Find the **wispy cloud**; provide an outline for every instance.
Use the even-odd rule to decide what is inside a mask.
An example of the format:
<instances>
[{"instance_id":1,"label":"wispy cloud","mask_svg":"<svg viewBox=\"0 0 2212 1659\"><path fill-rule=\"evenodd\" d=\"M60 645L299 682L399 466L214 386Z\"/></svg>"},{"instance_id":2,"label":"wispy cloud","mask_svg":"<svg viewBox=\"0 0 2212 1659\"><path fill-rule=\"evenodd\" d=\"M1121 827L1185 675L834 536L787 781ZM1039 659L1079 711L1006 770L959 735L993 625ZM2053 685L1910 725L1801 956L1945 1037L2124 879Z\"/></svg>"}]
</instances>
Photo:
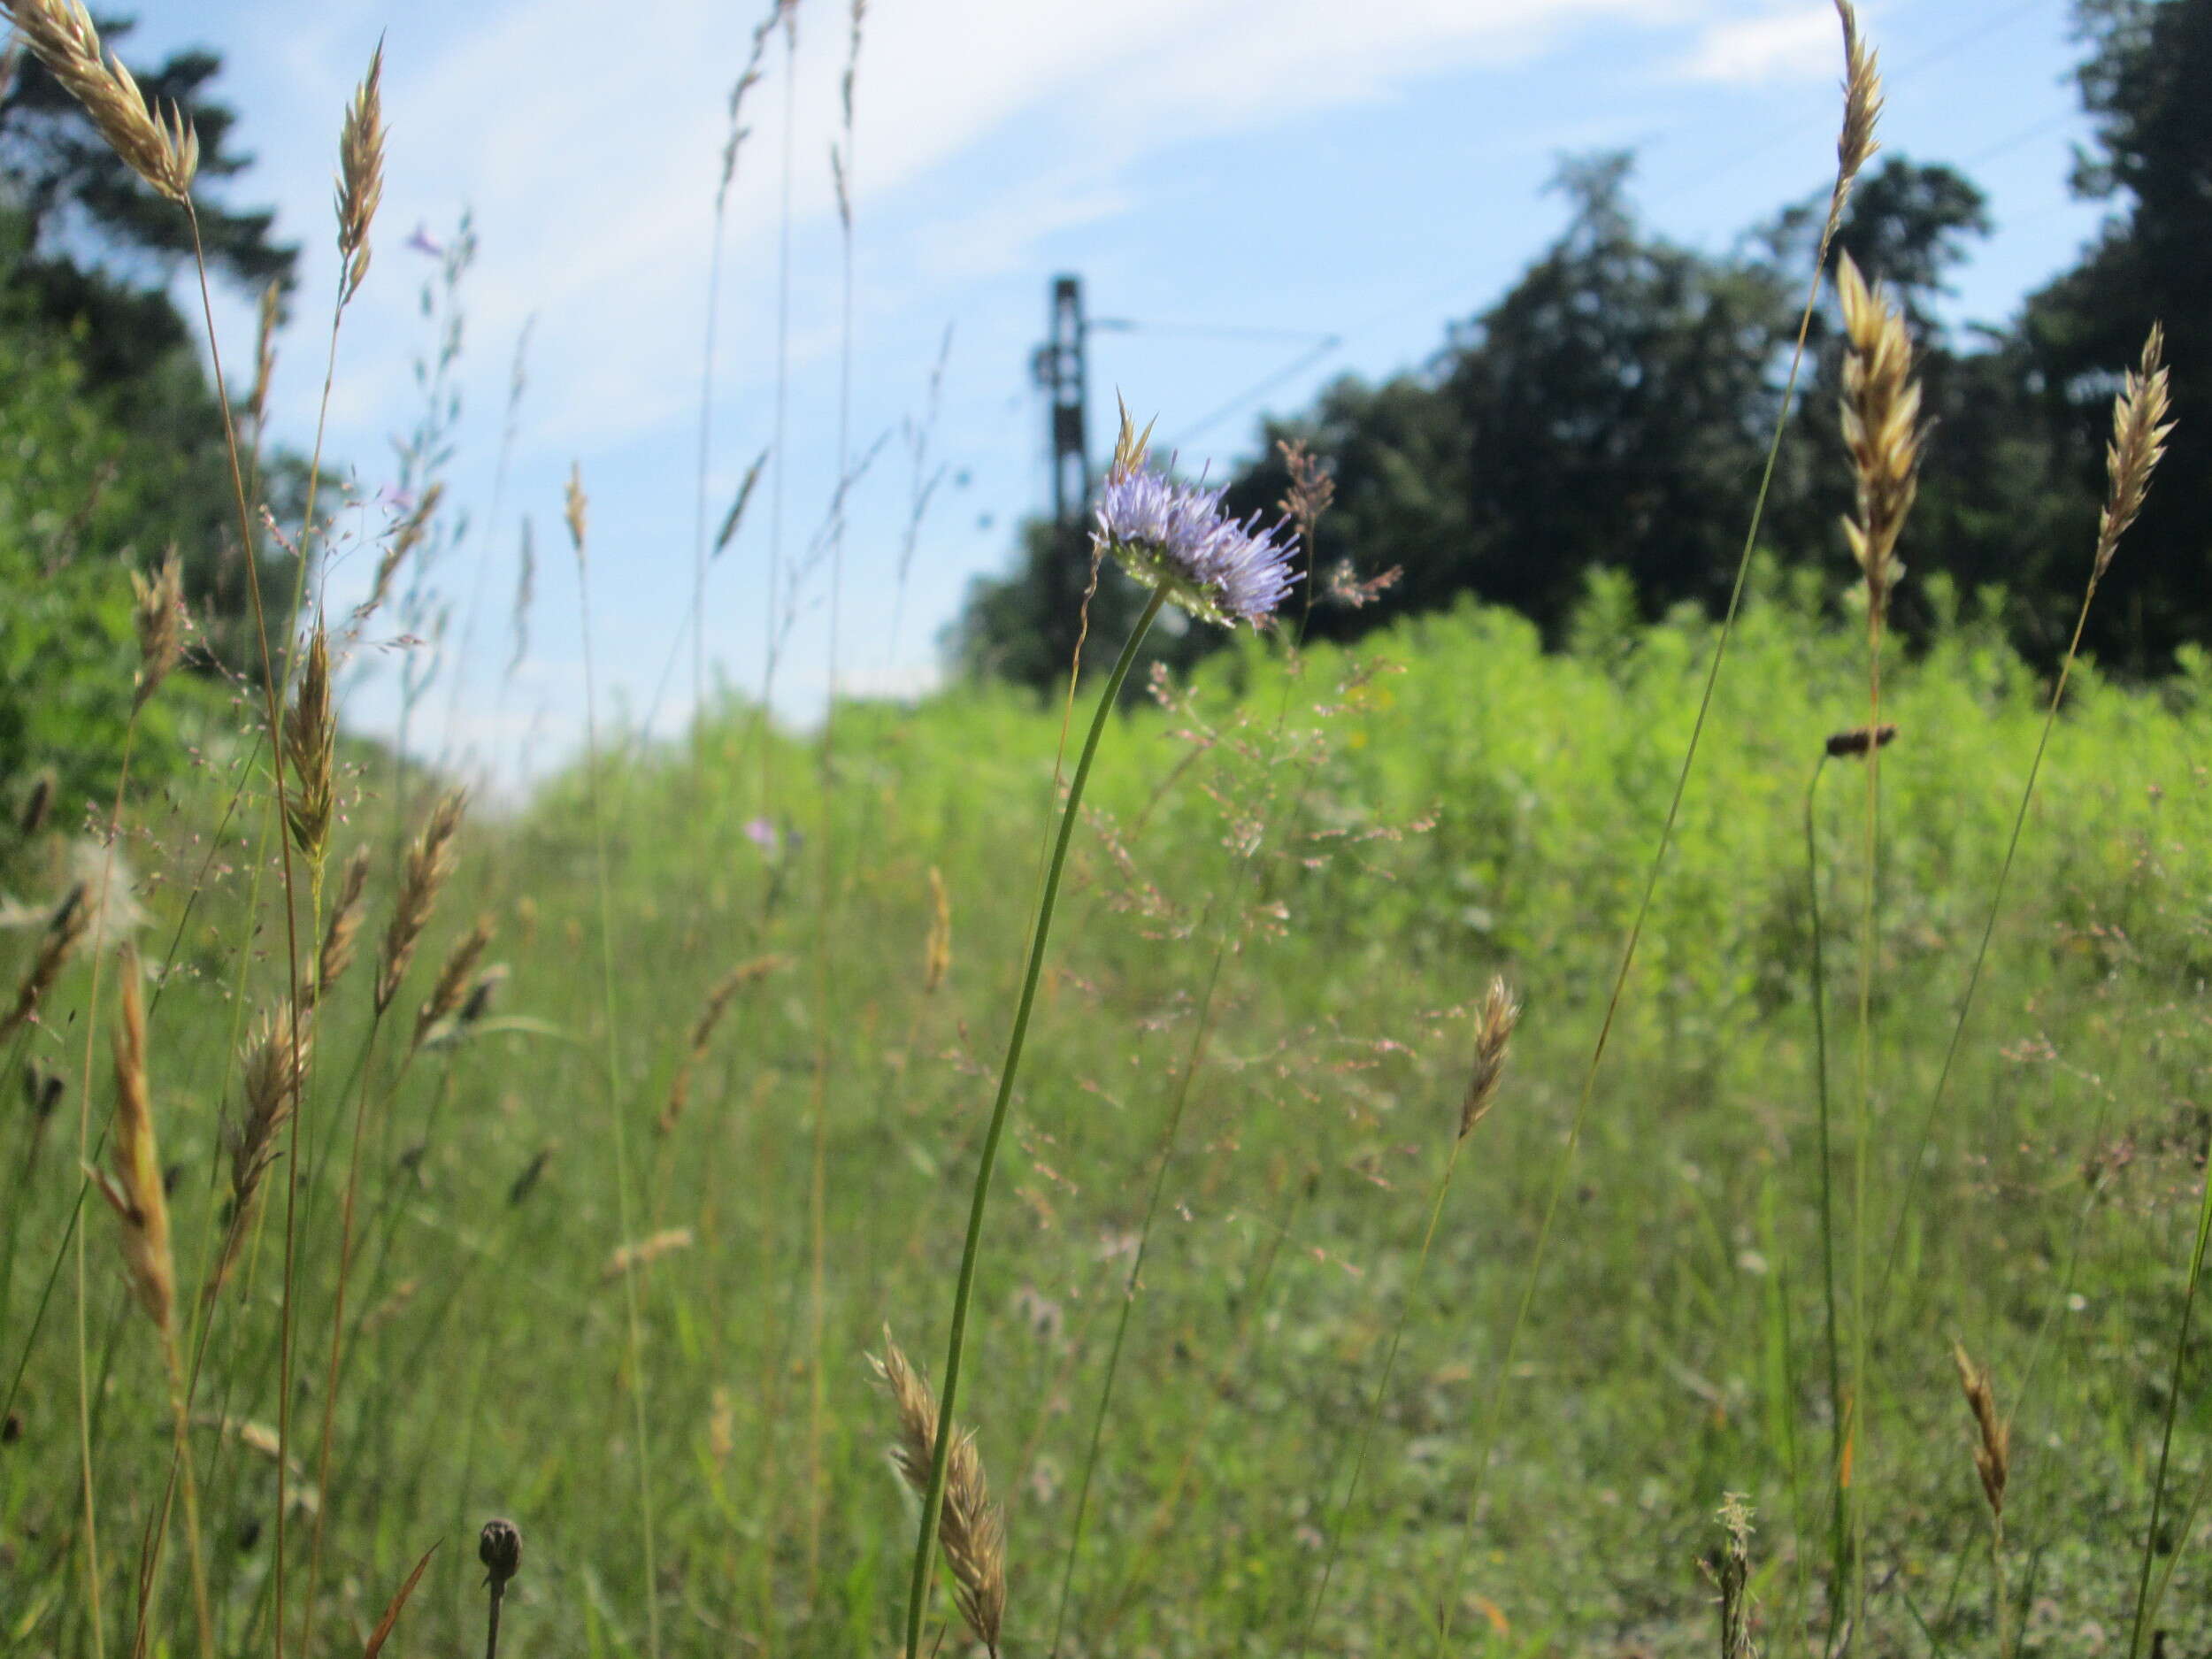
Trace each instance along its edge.
<instances>
[{"instance_id":1,"label":"wispy cloud","mask_svg":"<svg viewBox=\"0 0 2212 1659\"><path fill-rule=\"evenodd\" d=\"M1741 84L1833 74L1838 58L1839 22L1834 7L1824 0L1806 0L1806 4L1713 24L1705 29L1690 53L1676 66L1679 75L1691 80Z\"/></svg>"}]
</instances>

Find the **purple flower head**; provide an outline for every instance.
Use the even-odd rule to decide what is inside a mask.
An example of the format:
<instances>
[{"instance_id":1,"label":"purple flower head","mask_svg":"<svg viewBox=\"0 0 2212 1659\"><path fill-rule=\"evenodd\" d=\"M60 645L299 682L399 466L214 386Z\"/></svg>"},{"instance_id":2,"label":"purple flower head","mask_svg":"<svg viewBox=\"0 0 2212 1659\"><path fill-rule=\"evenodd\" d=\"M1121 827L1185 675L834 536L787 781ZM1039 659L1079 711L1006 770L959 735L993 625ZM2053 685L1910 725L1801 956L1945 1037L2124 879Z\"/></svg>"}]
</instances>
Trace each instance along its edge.
<instances>
[{"instance_id":1,"label":"purple flower head","mask_svg":"<svg viewBox=\"0 0 2212 1659\"><path fill-rule=\"evenodd\" d=\"M764 852L772 855L780 849L780 839L775 825L766 817L756 817L743 826L742 833Z\"/></svg>"},{"instance_id":2,"label":"purple flower head","mask_svg":"<svg viewBox=\"0 0 2212 1659\"><path fill-rule=\"evenodd\" d=\"M444 248L432 237L426 225L419 223L417 228L403 245L431 257L443 257Z\"/></svg>"},{"instance_id":3,"label":"purple flower head","mask_svg":"<svg viewBox=\"0 0 2212 1659\"><path fill-rule=\"evenodd\" d=\"M1210 489L1178 483L1147 468L1147 436L1135 434L1125 411L1116 455L1097 501L1093 540L1101 549L1111 551L1125 571L1148 586L1161 589L1194 616L1226 626L1241 620L1257 628L1271 618L1296 578L1289 570L1290 546L1284 526L1261 530L1257 515L1238 523L1222 511L1226 486Z\"/></svg>"}]
</instances>

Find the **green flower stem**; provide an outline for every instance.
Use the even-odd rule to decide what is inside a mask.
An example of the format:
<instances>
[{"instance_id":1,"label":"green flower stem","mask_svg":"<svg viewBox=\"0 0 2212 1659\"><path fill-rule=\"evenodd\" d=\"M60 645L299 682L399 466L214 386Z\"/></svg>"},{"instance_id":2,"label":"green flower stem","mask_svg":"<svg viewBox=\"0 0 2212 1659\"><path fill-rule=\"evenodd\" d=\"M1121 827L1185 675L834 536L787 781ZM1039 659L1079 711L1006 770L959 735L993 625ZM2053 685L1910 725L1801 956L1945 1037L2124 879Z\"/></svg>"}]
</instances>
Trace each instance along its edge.
<instances>
[{"instance_id":1,"label":"green flower stem","mask_svg":"<svg viewBox=\"0 0 2212 1659\"><path fill-rule=\"evenodd\" d=\"M1141 645L1167 596L1164 587L1156 588L1102 690L1071 780L1040 901L1025 980L1011 1029L998 1089L982 1146L956 1285L929 1482L923 1505L910 1588L905 1649L907 1659L918 1659L938 1522L943 1498L968 1317L989 1188L1028 1029L1064 865L1090 770L1109 718Z\"/></svg>"}]
</instances>

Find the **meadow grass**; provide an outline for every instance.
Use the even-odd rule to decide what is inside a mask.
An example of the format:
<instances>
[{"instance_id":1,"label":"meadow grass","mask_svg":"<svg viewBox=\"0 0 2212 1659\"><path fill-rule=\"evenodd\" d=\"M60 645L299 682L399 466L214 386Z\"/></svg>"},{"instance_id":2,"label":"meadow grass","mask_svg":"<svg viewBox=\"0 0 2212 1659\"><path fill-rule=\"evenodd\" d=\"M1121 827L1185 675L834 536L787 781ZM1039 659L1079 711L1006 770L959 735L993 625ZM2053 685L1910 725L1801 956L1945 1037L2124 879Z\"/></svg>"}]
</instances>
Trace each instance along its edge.
<instances>
[{"instance_id":1,"label":"meadow grass","mask_svg":"<svg viewBox=\"0 0 2212 1659\"><path fill-rule=\"evenodd\" d=\"M1853 273L1843 286L1863 607L1760 560L1755 506L1727 616L1644 621L1602 580L1556 652L1521 620L1469 604L1338 649L1256 634L1125 703L1129 641L1067 775L1068 714L1006 689L958 684L910 706L847 701L809 734L727 697L669 744L593 721L584 760L498 810L411 787L406 755L364 757L338 736L332 669L419 549L439 544L437 478L386 538L369 603L333 635L301 535L297 631L264 629L251 713L163 796L115 795L26 812L4 849L27 925L0 1039L27 1103L0 1128L0 1583L9 1651L323 1655L472 1642L549 1654L849 1654L975 1644L1001 1655L1482 1652L2193 1653L2212 1641L2202 1500L2212 1475L2197 1295L2206 1253L2212 678L2200 654L2156 688L2116 687L2073 657L2049 686L2011 653L1992 612L1915 564L1938 625L1914 652L1881 649L1917 442L1908 340ZM67 0L7 7L147 182L190 213L191 133L145 104ZM382 161L380 51L343 120L332 341L368 268ZM2124 391L2085 610L2155 465L2165 399L2154 342ZM852 458L843 417L830 532L804 559L771 552L768 675L810 580L838 588ZM137 580L142 706L178 665L186 631L173 566ZM1832 223L1874 142L1880 81L1845 5L1848 78ZM1276 604L1153 558L1140 572L1217 620ZM837 162L849 377L854 6ZM1850 1110L1830 1110L1832 1002L1853 1004ZM727 190L741 102L792 11L772 5L732 100ZM703 488L694 539L694 688L709 553ZM588 572L587 497L573 474L565 516ZM446 264L440 325L455 340L463 251ZM1327 494L1294 462L1305 541ZM244 532L260 457L230 455ZM1141 468L1127 422L1108 495ZM941 1542L955 1617L928 1604ZM699 440L711 447L712 311Z\"/></svg>"},{"instance_id":2,"label":"meadow grass","mask_svg":"<svg viewBox=\"0 0 2212 1659\"><path fill-rule=\"evenodd\" d=\"M639 1146L641 1211L623 1226L603 1124L604 1008L589 961L606 924L580 779L555 780L526 811L474 824L421 953L439 960L488 913L507 953L497 1002L374 1080L349 1329L333 1410L319 1648L360 1640L417 1555L443 1538L402 1628L450 1647L483 1616L462 1545L485 1514L513 1516L531 1541L507 1596L508 1640L578 1653L643 1647L638 1432L621 1279L634 1279L651 1379L663 1640L673 1650L741 1638L781 1650L882 1649L902 1611L909 1514L879 1449L891 1437L864 1356L932 1335L956 1255L1026 899L1002 873L1031 856L1056 720L1007 694L844 711L849 772L828 807L871 826L838 936L843 1018L828 1092L824 1492L808 1491L805 1189L816 1051L805 976L760 971L719 1031L694 1041L697 1012L730 968L802 953L812 922L751 843L705 863L659 827L687 803L741 823L757 787L757 713L732 706L690 745L621 752L604 765L609 917L622 957L660 964L652 999L624 998L618 1100ZM1325 1563L1350 1440L1404 1319L1364 1476L1338 1532L1322 1651L1363 1647L1371 1632L1424 1615L1472 1484L1468 1426L1540 1219L1612 941L1627 918L1708 626L1682 620L1548 657L1517 620L1471 609L1409 626L1360 657L1306 653L1290 722L1308 826L1266 857L1150 1250L1099 1460L1068 1645L1175 1650L1294 1643ZM1637 1642L1694 1652L1711 1609L1695 1566L1726 1492L1757 1509L1753 1584L1770 1640L1814 1618L1825 1534L1802 784L1858 672L1847 626L1756 580L1619 1030L1617 1108L1593 1118L1490 1470L1462 1634L1501 1652ZM2204 695L2193 680L2154 697L2090 675L2054 737L1966 1047L1874 1348L1881 1432L1855 1475L1868 1502L1869 1621L1972 1648L1993 1632L1983 1502L1952 1340L1962 1339L1996 1387L2014 1429L2006 1517L2023 1651L2079 1651L2093 1623L2119 1640L2137 1569L2203 1156ZM979 1263L969 1421L1008 1514L1007 1651L1040 1647L1147 1169L1210 962L1197 920L1240 805L1262 787L1279 665L1258 646L1104 746L1070 870L1064 944L1039 1000L996 1248ZM1923 1097L2040 721L2039 690L1991 626L1964 621L1898 665L1886 776L1886 916L1876 1028L1888 1112L1869 1148L1870 1191L1903 1192L1906 1107ZM265 1225L218 1307L193 1432L218 1639L227 1652L268 1640L278 1236ZM252 873L241 855L174 949L160 949L183 894L150 894L149 956L165 963L154 1049L180 1261L219 1233L229 942ZM82 1651L87 1607L69 1568L73 1363L50 1317L30 1355L6 1452L12 1640ZM97 1496L109 1535L135 1541L165 1468L165 1360L113 1273L96 1272L90 1331ZM350 1098L374 989L342 981L332 995L302 1116L301 1329L328 1332ZM1411 1282L1430 1181L1456 1126L1485 975L1521 988L1515 1064ZM18 1114L4 1356L13 1364L78 1185ZM1854 882L1857 804L1836 791L1814 828L1832 892ZM2204 1466L2202 1408L2178 1400L2175 1484L2183 1502ZM2167 1618L2182 1649L2200 1639L2202 1582L2185 1555ZM137 827L134 856L148 868L188 856L184 815ZM26 1054L64 1026L88 976L81 964L49 991ZM611 1249L687 1227L689 1244L605 1273ZM808 1504L822 1504L820 1587L801 1594ZM164 1582L157 1626L189 1628L188 1586ZM287 1483L296 1507L317 1490L311 1445ZM1828 918L1834 959L1855 948L1847 909ZM652 1133L680 1068L687 1104ZM373 912L391 906L393 871L370 883Z\"/></svg>"}]
</instances>

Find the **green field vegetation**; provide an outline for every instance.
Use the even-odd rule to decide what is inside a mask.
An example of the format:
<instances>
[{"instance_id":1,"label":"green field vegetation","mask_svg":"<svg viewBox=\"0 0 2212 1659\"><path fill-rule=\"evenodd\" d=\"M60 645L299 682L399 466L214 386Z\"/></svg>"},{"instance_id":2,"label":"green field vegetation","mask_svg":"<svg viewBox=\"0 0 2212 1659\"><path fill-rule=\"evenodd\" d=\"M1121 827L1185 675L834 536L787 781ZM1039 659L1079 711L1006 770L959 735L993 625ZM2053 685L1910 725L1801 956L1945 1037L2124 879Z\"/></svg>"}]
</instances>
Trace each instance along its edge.
<instances>
[{"instance_id":1,"label":"green field vegetation","mask_svg":"<svg viewBox=\"0 0 2212 1659\"><path fill-rule=\"evenodd\" d=\"M2193 1655L2212 1647L2212 1401L2203 1386L2212 903L2212 657L2177 637L2161 679L2119 680L2055 649L2076 615L1952 576L1905 522L1918 437L1905 311L1842 278L1848 346L1816 365L1854 455L1774 444L1849 485L1861 573L1770 525L1724 619L1586 559L1538 623L1462 597L1338 641L1313 603L1318 488L1292 449L1306 582L1271 626L1149 664L1085 745L1088 700L961 680L915 705L847 702L807 732L733 695L664 744L594 721L583 759L516 801L472 803L406 753L337 735L333 676L397 580L402 618L434 613L439 472L449 452L465 232L424 297L440 345L371 601L350 618L320 611L315 460L259 457L259 400L166 361L231 492L170 502L145 434L49 331L0 326L15 442L0 454L0 763L8 772L1 1064L23 1101L0 1125L0 1652L73 1658L463 1650L490 1614L511 1655L898 1653L933 1430L899 1348L939 1380L965 1354L944 1551L916 1650L1005 1655L1916 1654ZM118 151L173 251L196 158L55 0L4 0L56 81L37 94ZM2095 400L2121 396L2093 599L2156 460L2167 403L2154 337L2135 375L2102 358ZM338 237L348 293L365 273L383 145L373 67L345 117ZM1099 540L1183 600L1229 601L1212 498L1171 534ZM1838 223L1880 100L1851 8ZM1888 543L1903 526L1912 628L1884 639ZM207 518L221 526L173 566L131 529ZM1128 587L1102 590L1088 665L1118 649ZM1404 549L1383 535L1348 551L1372 584ZM588 501L573 473L566 520L588 584ZM267 219L208 219L257 259ZM1126 425L1102 503L1140 472ZM1340 521L1378 523L1350 475Z\"/></svg>"},{"instance_id":2,"label":"green field vegetation","mask_svg":"<svg viewBox=\"0 0 2212 1659\"><path fill-rule=\"evenodd\" d=\"M1385 634L1355 654L1255 647L1131 713L1095 780L1002 1175L964 1410L1010 1513L1009 1652L1042 1651L1112 1318L1163 1127L1200 1041L1092 1496L1069 1626L1079 1651L1281 1652L1295 1646L1382 1350L1407 1316L1391 1389L1316 1639L1325 1651L1426 1647L1440 1585L1464 1601L1455 1651L1697 1652L1712 1643L1699 1562L1724 1493L1758 1509L1755 1587L1776 1647L1821 1623L1828 1436L1804 803L1824 738L1852 718L1863 642L1801 599L1764 593L1740 625L1645 946L1503 1388L1492 1468L1478 1480L1478 1446L1619 942L1663 814L1711 641L1709 625L1611 626L1601 597L1572 655L1543 655L1525 623L1472 609ZM334 1434L318 1650L349 1650L431 1544L443 1541L407 1615L409 1644L449 1649L473 1639L481 1596L465 1544L486 1514L513 1516L528 1540L505 1627L529 1652L641 1650L647 1640L641 1471L649 1471L661 1639L671 1651L883 1652L896 1639L911 1502L885 1464L890 1425L864 1360L887 1326L925 1363L933 1358L1037 869L1058 728L1053 711L966 693L840 711L827 747L776 736L733 709L695 747L619 753L601 774L616 968L610 1035L588 774L503 819L480 812L464 842L424 963L433 964L480 913L499 931L489 955L511 970L495 1004L401 1064L429 967L363 1065L372 961L328 1002L300 1125L295 1486L311 1492L349 1122L369 1102L358 1255ZM1947 1651L1994 1651L1986 1522L1949 1344L1990 1367L2014 1438L2005 1512L2022 1652L2124 1645L2205 1152L2207 706L2200 677L2153 695L2080 680L2047 762L2007 907L1873 1345L1874 1392L1854 1476L1866 1503L1878 1650L1913 1650L1920 1620ZM1870 1230L1888 1234L2039 727L2043 690L1984 626L1962 620L1897 674L1884 764L1875 1108L1868 1128ZM280 944L242 962L235 934L255 881L280 879L258 828L233 826L187 917L185 882L161 883L141 940L160 987L150 1051L187 1286L219 1233L219 1122L239 1088L230 1055L285 979ZM215 1306L194 1428L218 1625L226 1651L268 1641L281 1206ZM87 1652L68 1272L35 1343L7 1454L8 1636L25 1651ZM111 1646L127 1639L131 1567L168 1460L159 1346L114 1271L113 1217L88 1210L92 1299L86 1313ZM12 1116L5 1355L12 1362L67 1233L84 969L73 970L26 1048L69 1078L71 1107L36 1140L27 1114ZM1471 1138L1417 1295L1408 1283L1432 1181L1453 1140L1471 1007L1494 972L1527 1007L1496 1108ZM1861 762L1829 762L1814 811L1839 1102L1847 1103ZM192 870L225 781L216 772L173 814L150 812L131 852L140 868ZM657 1130L710 986L731 966L777 958L739 995ZM390 805L359 779L353 833L376 849L368 938L383 926L393 876ZM615 1249L685 1230L637 1272L645 1442ZM2182 1555L2167 1603L2174 1643L2193 1652L2205 1625L2201 1552ZM2211 1467L2200 1390L2178 1425L2177 1485ZM173 1559L156 1612L178 1647L192 1622L181 1560ZM950 965L933 988L933 869L950 914ZM626 1227L609 1102L624 1115L634 1177ZM1835 1164L1853 1168L1858 1129L1839 1105Z\"/></svg>"}]
</instances>

